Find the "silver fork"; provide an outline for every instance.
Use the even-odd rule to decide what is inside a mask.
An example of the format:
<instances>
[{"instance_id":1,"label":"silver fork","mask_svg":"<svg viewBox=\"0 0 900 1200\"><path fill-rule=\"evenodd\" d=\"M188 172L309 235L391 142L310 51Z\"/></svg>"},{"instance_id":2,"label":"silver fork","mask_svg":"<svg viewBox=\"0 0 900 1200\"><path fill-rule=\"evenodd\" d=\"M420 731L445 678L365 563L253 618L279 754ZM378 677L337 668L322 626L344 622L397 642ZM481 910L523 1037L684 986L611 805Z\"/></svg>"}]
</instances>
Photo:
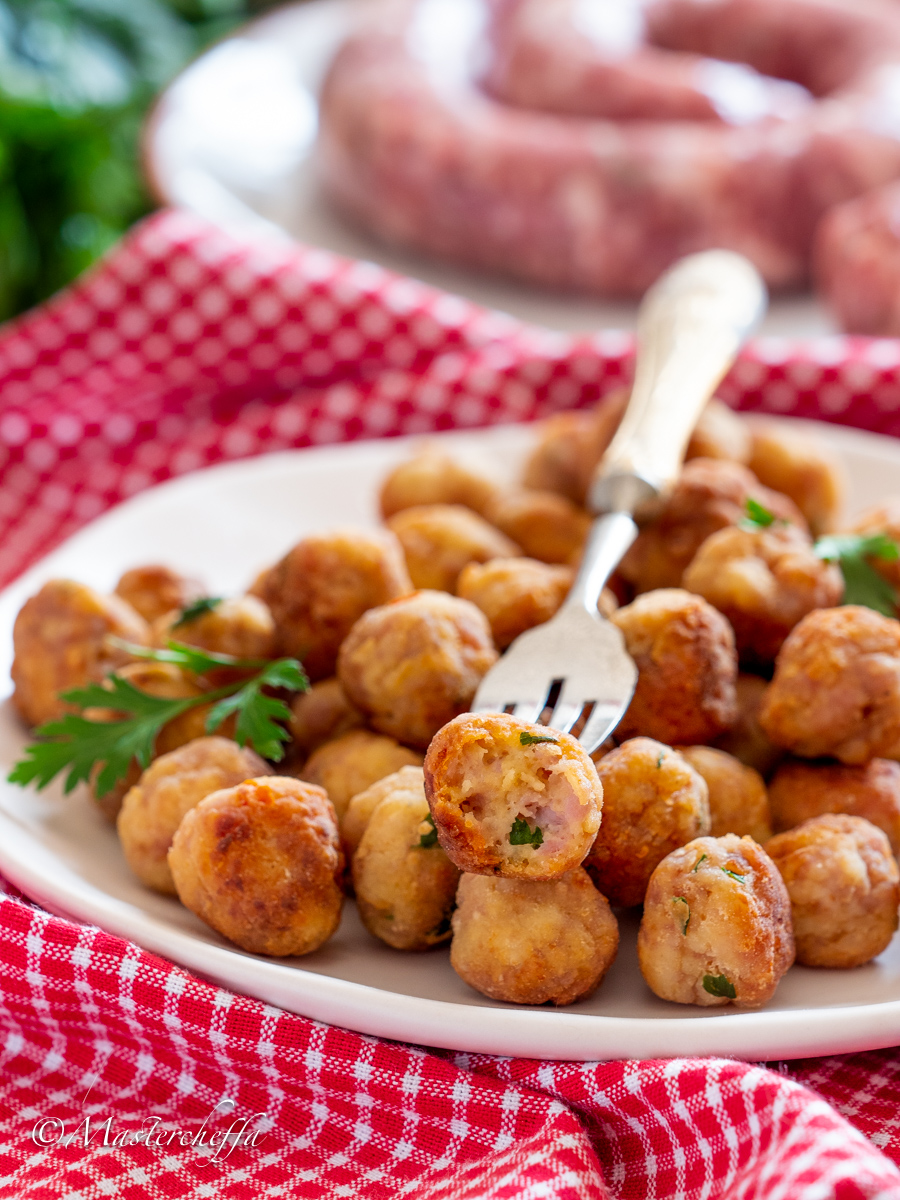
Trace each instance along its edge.
<instances>
[{"instance_id":1,"label":"silver fork","mask_svg":"<svg viewBox=\"0 0 900 1200\"><path fill-rule=\"evenodd\" d=\"M590 753L608 737L627 710L638 677L619 630L599 614L597 606L601 590L636 537L638 520L650 516L678 475L688 440L700 413L766 308L766 289L751 262L730 251L711 250L682 259L650 289L643 300L638 318L636 371L631 397L620 426L595 475L588 493L588 509L596 515L577 577L563 606L549 622L521 634L481 682L471 711L509 711L526 722L536 722L547 709L546 725L568 733L588 712L579 738Z\"/></svg>"}]
</instances>

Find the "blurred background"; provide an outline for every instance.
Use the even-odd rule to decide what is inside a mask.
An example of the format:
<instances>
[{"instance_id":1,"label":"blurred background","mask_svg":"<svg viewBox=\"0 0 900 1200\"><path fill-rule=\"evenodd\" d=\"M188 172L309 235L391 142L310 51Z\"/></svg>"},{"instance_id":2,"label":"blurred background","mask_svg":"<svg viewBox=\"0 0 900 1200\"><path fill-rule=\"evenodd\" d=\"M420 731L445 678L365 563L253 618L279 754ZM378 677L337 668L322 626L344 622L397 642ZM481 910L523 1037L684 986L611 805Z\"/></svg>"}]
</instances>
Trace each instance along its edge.
<instances>
[{"instance_id":1,"label":"blurred background","mask_svg":"<svg viewBox=\"0 0 900 1200\"><path fill-rule=\"evenodd\" d=\"M133 222L155 206L141 173L139 140L142 121L158 90L201 50L271 4L271 0L0 0L0 319L7 319L56 291L103 253Z\"/></svg>"}]
</instances>

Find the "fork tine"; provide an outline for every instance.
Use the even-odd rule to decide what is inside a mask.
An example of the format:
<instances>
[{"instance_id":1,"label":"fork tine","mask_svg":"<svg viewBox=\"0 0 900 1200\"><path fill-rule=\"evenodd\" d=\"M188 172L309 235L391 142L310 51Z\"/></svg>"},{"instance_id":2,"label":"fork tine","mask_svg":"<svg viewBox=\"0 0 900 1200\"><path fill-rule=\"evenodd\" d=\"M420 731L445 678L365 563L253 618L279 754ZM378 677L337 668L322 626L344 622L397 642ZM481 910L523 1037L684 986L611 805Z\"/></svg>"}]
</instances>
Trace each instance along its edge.
<instances>
[{"instance_id":1,"label":"fork tine","mask_svg":"<svg viewBox=\"0 0 900 1200\"><path fill-rule=\"evenodd\" d=\"M596 750L615 728L624 713L627 704L623 705L609 702L601 702L596 704L580 736L579 740L589 754Z\"/></svg>"},{"instance_id":2,"label":"fork tine","mask_svg":"<svg viewBox=\"0 0 900 1200\"><path fill-rule=\"evenodd\" d=\"M554 710L548 723L552 728L562 732L569 732L581 715L584 707L583 703L574 703L561 701Z\"/></svg>"},{"instance_id":3,"label":"fork tine","mask_svg":"<svg viewBox=\"0 0 900 1200\"><path fill-rule=\"evenodd\" d=\"M517 703L513 709L512 715L518 719L528 723L536 723L544 709L546 702L546 696L538 701L526 701Z\"/></svg>"}]
</instances>

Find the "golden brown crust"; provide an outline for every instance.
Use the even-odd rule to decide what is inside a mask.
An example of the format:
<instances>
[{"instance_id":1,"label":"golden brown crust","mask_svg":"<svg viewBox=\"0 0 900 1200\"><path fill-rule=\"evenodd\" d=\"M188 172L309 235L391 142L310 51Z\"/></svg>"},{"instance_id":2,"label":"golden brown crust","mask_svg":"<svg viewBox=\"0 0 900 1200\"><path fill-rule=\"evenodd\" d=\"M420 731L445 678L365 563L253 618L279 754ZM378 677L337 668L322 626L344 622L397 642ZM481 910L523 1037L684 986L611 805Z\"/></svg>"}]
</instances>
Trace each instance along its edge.
<instances>
[{"instance_id":1,"label":"golden brown crust","mask_svg":"<svg viewBox=\"0 0 900 1200\"><path fill-rule=\"evenodd\" d=\"M887 838L881 830L862 818L844 815L827 815L812 818L794 829L772 838L764 847L778 867L791 899L793 926L798 962L811 967L852 968L870 961L888 946L898 926L898 904L900 900L900 875Z\"/></svg>"},{"instance_id":2,"label":"golden brown crust","mask_svg":"<svg viewBox=\"0 0 900 1200\"><path fill-rule=\"evenodd\" d=\"M668 855L653 872L646 895L638 940L639 966L649 987L663 1000L709 1007L733 1003L739 1007L759 1008L772 997L780 979L793 963L795 953L789 896L775 864L754 840L729 834L721 838L701 837Z\"/></svg>"},{"instance_id":3,"label":"golden brown crust","mask_svg":"<svg viewBox=\"0 0 900 1200\"><path fill-rule=\"evenodd\" d=\"M749 836L762 845L773 833L766 787L762 776L755 770L724 751L707 746L677 747L680 754L706 781L709 793L710 835L716 837L731 833L741 836Z\"/></svg>"},{"instance_id":4,"label":"golden brown crust","mask_svg":"<svg viewBox=\"0 0 900 1200\"><path fill-rule=\"evenodd\" d=\"M451 949L451 966L470 987L494 999L519 1004L571 1004L595 991L615 958L618 947L618 925L606 899L594 888L584 869L577 868L547 883L464 874L458 888Z\"/></svg>"},{"instance_id":5,"label":"golden brown crust","mask_svg":"<svg viewBox=\"0 0 900 1200\"><path fill-rule=\"evenodd\" d=\"M424 776L422 767L408 765L378 780L362 791L352 796L340 823L342 844L347 861L352 864L352 860L374 811L383 800L389 797L400 796L416 798L424 796Z\"/></svg>"},{"instance_id":6,"label":"golden brown crust","mask_svg":"<svg viewBox=\"0 0 900 1200\"><path fill-rule=\"evenodd\" d=\"M796 626L783 645L758 718L764 731L774 743L801 757L832 756L847 764L861 764L875 757L900 758L900 623L859 605L813 611Z\"/></svg>"},{"instance_id":7,"label":"golden brown crust","mask_svg":"<svg viewBox=\"0 0 900 1200\"><path fill-rule=\"evenodd\" d=\"M630 394L629 389L618 389L608 394L594 409L555 414L539 425L537 443L526 463L522 482L526 488L555 492L580 505L584 503L588 486L596 466L611 441L620 421Z\"/></svg>"},{"instance_id":8,"label":"golden brown crust","mask_svg":"<svg viewBox=\"0 0 900 1200\"><path fill-rule=\"evenodd\" d=\"M680 589L661 589L642 596L613 614L611 620L622 631L628 651L638 668L639 676L633 699L615 734L620 740L640 735L653 737L667 744L705 742L729 728L737 718L736 682L737 658L733 635L727 620L702 598Z\"/></svg>"},{"instance_id":9,"label":"golden brown crust","mask_svg":"<svg viewBox=\"0 0 900 1200\"><path fill-rule=\"evenodd\" d=\"M691 436L684 459L705 458L730 460L746 465L751 455L751 433L747 422L720 400L712 398L703 411Z\"/></svg>"},{"instance_id":10,"label":"golden brown crust","mask_svg":"<svg viewBox=\"0 0 900 1200\"><path fill-rule=\"evenodd\" d=\"M521 633L550 619L558 610L570 588L575 573L568 567L543 563L531 558L494 559L486 564L470 563L462 572L457 583L457 595L475 604L485 615L489 621L494 642L499 649L505 649ZM603 600L609 611L609 592L604 592Z\"/></svg>"},{"instance_id":11,"label":"golden brown crust","mask_svg":"<svg viewBox=\"0 0 900 1200\"><path fill-rule=\"evenodd\" d=\"M424 762L425 786L438 838L451 860L464 872L548 881L574 868L584 859L600 824L603 797L596 768L583 747L571 736L503 714L463 714L444 726L433 738Z\"/></svg>"},{"instance_id":12,"label":"golden brown crust","mask_svg":"<svg viewBox=\"0 0 900 1200\"><path fill-rule=\"evenodd\" d=\"M843 506L847 489L846 474L838 458L812 436L769 424L754 423L752 430L752 446L749 467L764 485L791 498L803 514L814 534L818 536L835 528Z\"/></svg>"},{"instance_id":13,"label":"golden brown crust","mask_svg":"<svg viewBox=\"0 0 900 1200\"><path fill-rule=\"evenodd\" d=\"M148 622L152 623L170 612L183 609L206 594L205 588L198 581L190 579L163 565L153 564L130 569L123 574L116 585L114 592L128 603Z\"/></svg>"},{"instance_id":14,"label":"golden brown crust","mask_svg":"<svg viewBox=\"0 0 900 1200\"><path fill-rule=\"evenodd\" d=\"M422 755L401 745L393 738L366 730L353 730L321 746L312 754L299 774L301 779L324 788L341 820L352 797L378 781L406 766L421 766Z\"/></svg>"},{"instance_id":15,"label":"golden brown crust","mask_svg":"<svg viewBox=\"0 0 900 1200\"><path fill-rule=\"evenodd\" d=\"M895 855L900 855L900 763L883 759L874 759L864 765L847 766L830 762L814 763L787 761L777 770L769 785L770 802L774 828L779 832L794 828L811 818L827 814L845 814L866 819L885 833Z\"/></svg>"},{"instance_id":16,"label":"golden brown crust","mask_svg":"<svg viewBox=\"0 0 900 1200\"><path fill-rule=\"evenodd\" d=\"M652 871L669 852L710 831L710 817L707 786L701 775L677 752L649 738L635 738L605 755L595 766L603 787L604 809L602 825L584 864L598 889L615 905L627 907L642 903Z\"/></svg>"},{"instance_id":17,"label":"golden brown crust","mask_svg":"<svg viewBox=\"0 0 900 1200\"><path fill-rule=\"evenodd\" d=\"M581 554L591 523L589 515L567 498L550 491L522 489L498 492L486 510L485 517L521 548L521 552L529 558L552 564L567 564Z\"/></svg>"},{"instance_id":18,"label":"golden brown crust","mask_svg":"<svg viewBox=\"0 0 900 1200\"><path fill-rule=\"evenodd\" d=\"M209 794L264 774L267 769L265 762L251 750L222 737L199 737L194 740L155 759L126 794L118 817L117 828L124 855L131 869L146 886L167 894L177 894L167 860L167 855L176 831L186 813Z\"/></svg>"},{"instance_id":19,"label":"golden brown crust","mask_svg":"<svg viewBox=\"0 0 900 1200\"><path fill-rule=\"evenodd\" d=\"M422 505L463 505L482 515L496 488L496 484L481 472L459 462L432 446L425 446L417 455L393 469L383 482L380 494L381 515L386 519L405 509Z\"/></svg>"},{"instance_id":20,"label":"golden brown crust","mask_svg":"<svg viewBox=\"0 0 900 1200\"><path fill-rule=\"evenodd\" d=\"M164 647L173 639L211 652L246 659L260 659L273 658L275 651L275 628L272 616L266 604L254 595L222 599L214 608L188 620L182 620L181 611L169 612L152 626L154 646Z\"/></svg>"},{"instance_id":21,"label":"golden brown crust","mask_svg":"<svg viewBox=\"0 0 900 1200\"><path fill-rule=\"evenodd\" d=\"M185 815L174 838L168 861L181 902L219 933L247 951L276 956L304 955L316 950L337 930L344 896L340 884L344 864L333 807L322 789L284 776L264 776L207 796Z\"/></svg>"},{"instance_id":22,"label":"golden brown crust","mask_svg":"<svg viewBox=\"0 0 900 1200\"><path fill-rule=\"evenodd\" d=\"M658 588L677 587L681 585L683 573L706 538L724 527L738 524L746 515L746 502L751 497L777 517L804 529L807 524L792 500L763 486L747 468L735 462L697 457L684 465L681 476L656 519L644 527L620 565L619 573L641 593Z\"/></svg>"},{"instance_id":23,"label":"golden brown crust","mask_svg":"<svg viewBox=\"0 0 900 1200\"><path fill-rule=\"evenodd\" d=\"M149 641L149 628L141 616L118 596L104 596L88 586L68 580L51 580L26 602L16 617L13 633L14 655L11 674L14 685L13 702L23 719L33 727L63 716L67 708L59 693L102 680L118 667L129 661L129 653L111 644L110 635L145 646Z\"/></svg>"},{"instance_id":24,"label":"golden brown crust","mask_svg":"<svg viewBox=\"0 0 900 1200\"><path fill-rule=\"evenodd\" d=\"M486 520L464 506L434 504L404 509L389 519L387 525L401 543L412 584L417 588L454 592L460 573L469 562L486 562L495 558L508 558L520 554L519 547Z\"/></svg>"},{"instance_id":25,"label":"golden brown crust","mask_svg":"<svg viewBox=\"0 0 900 1200\"><path fill-rule=\"evenodd\" d=\"M737 718L731 729L719 735L713 744L759 772L764 778L768 777L784 756L783 750L772 743L759 724L759 713L768 685L768 680L753 674L739 673L736 685L738 713Z\"/></svg>"},{"instance_id":26,"label":"golden brown crust","mask_svg":"<svg viewBox=\"0 0 900 1200\"><path fill-rule=\"evenodd\" d=\"M840 568L817 557L807 534L793 525L776 525L754 531L733 526L718 531L705 540L683 574L683 587L704 597L731 622L740 660L750 664L771 664L789 632L811 610L839 605L845 588Z\"/></svg>"},{"instance_id":27,"label":"golden brown crust","mask_svg":"<svg viewBox=\"0 0 900 1200\"><path fill-rule=\"evenodd\" d=\"M291 701L291 715L289 729L296 748L302 755L308 755L325 743L365 725L365 717L348 700L337 678L331 678L314 683L306 692L300 693Z\"/></svg>"},{"instance_id":28,"label":"golden brown crust","mask_svg":"<svg viewBox=\"0 0 900 1200\"><path fill-rule=\"evenodd\" d=\"M411 585L400 545L388 530L364 531L345 529L306 537L254 583L252 591L268 604L276 624L278 653L299 658L312 681L334 675L338 650L353 625L365 611L410 593Z\"/></svg>"},{"instance_id":29,"label":"golden brown crust","mask_svg":"<svg viewBox=\"0 0 900 1200\"><path fill-rule=\"evenodd\" d=\"M348 699L367 715L373 727L404 742L425 749L440 727L469 708L480 681L497 659L486 617L474 604L438 591L423 591L365 613L352 629L341 648L337 673Z\"/></svg>"},{"instance_id":30,"label":"golden brown crust","mask_svg":"<svg viewBox=\"0 0 900 1200\"><path fill-rule=\"evenodd\" d=\"M429 810L420 773L418 790L396 788L386 795L371 814L352 860L352 876L360 917L369 932L395 949L411 951L425 950L449 940L451 933L450 920L460 873L433 838L433 828L428 820Z\"/></svg>"}]
</instances>

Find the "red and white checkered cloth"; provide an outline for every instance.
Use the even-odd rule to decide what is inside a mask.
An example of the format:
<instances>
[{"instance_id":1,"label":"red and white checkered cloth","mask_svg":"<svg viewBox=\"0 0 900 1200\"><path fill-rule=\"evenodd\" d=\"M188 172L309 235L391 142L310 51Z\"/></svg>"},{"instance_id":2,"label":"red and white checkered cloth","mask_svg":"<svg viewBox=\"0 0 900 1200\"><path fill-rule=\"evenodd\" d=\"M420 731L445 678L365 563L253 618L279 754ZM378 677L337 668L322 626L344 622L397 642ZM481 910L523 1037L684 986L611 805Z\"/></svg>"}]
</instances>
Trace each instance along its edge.
<instances>
[{"instance_id":1,"label":"red and white checkered cloth","mask_svg":"<svg viewBox=\"0 0 900 1200\"><path fill-rule=\"evenodd\" d=\"M0 898L0 1197L63 1200L278 1197L443 1200L599 1200L606 1197L802 1200L900 1199L900 1055L894 1050L766 1067L719 1060L568 1064L432 1053L331 1028L222 991L118 938L47 915L10 888ZM0 334L0 581L7 581L79 526L119 500L165 478L212 463L289 447L525 419L593 401L630 374L631 339L618 333L576 338L529 328L376 268L306 248L248 247L185 214L165 213L145 223L85 281ZM761 339L745 352L720 392L737 407L820 417L900 436L900 342L834 338L807 342Z\"/></svg>"}]
</instances>

